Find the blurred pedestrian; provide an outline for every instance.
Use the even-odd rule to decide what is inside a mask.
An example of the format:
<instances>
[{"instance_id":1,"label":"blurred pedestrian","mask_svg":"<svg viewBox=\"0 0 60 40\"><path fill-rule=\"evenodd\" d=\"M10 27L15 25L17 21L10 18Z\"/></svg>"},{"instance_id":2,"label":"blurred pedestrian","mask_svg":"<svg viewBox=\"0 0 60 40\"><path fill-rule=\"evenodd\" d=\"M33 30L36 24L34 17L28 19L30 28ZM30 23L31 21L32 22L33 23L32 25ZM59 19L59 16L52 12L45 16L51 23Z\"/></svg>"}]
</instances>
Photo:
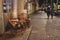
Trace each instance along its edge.
<instances>
[{"instance_id":1,"label":"blurred pedestrian","mask_svg":"<svg viewBox=\"0 0 60 40\"><path fill-rule=\"evenodd\" d=\"M49 18L51 14L51 19L53 19L53 14L51 12L51 6L49 4L47 7L47 16L49 20Z\"/></svg>"}]
</instances>

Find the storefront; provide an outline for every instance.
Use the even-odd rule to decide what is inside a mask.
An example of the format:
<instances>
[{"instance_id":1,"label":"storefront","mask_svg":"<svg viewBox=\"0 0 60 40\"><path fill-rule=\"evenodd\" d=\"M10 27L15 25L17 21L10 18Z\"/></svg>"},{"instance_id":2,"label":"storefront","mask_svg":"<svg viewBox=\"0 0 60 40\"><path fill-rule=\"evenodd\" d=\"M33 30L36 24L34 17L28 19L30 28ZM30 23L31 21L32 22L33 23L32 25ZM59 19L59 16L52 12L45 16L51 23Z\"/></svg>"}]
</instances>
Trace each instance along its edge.
<instances>
[{"instance_id":1,"label":"storefront","mask_svg":"<svg viewBox=\"0 0 60 40\"><path fill-rule=\"evenodd\" d=\"M32 13L35 9L34 3L32 1L27 1L27 0L0 0L0 33L4 33L5 32L5 28L7 26L8 22L10 19L17 19L19 14L20 14L25 11L23 11L24 9L27 14L29 15L30 13ZM25 6L27 7L25 8ZM26 6L27 5L27 6Z\"/></svg>"}]
</instances>

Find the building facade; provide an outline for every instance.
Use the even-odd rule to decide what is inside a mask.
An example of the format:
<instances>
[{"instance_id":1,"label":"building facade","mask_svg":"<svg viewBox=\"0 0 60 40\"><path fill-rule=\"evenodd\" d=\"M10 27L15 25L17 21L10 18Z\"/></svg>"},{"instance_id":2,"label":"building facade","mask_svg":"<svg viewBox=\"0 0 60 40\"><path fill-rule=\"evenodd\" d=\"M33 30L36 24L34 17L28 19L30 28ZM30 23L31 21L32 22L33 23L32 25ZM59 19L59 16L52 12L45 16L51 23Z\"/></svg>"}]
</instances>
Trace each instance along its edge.
<instances>
[{"instance_id":1,"label":"building facade","mask_svg":"<svg viewBox=\"0 0 60 40\"><path fill-rule=\"evenodd\" d=\"M17 19L19 14L25 11L23 11L23 10L27 10L25 12L28 14L28 15L35 11L35 7L34 2L30 1L32 0L27 1L29 0L0 0L0 33L4 33L5 32L5 28L8 22L8 20L14 18L12 19Z\"/></svg>"}]
</instances>

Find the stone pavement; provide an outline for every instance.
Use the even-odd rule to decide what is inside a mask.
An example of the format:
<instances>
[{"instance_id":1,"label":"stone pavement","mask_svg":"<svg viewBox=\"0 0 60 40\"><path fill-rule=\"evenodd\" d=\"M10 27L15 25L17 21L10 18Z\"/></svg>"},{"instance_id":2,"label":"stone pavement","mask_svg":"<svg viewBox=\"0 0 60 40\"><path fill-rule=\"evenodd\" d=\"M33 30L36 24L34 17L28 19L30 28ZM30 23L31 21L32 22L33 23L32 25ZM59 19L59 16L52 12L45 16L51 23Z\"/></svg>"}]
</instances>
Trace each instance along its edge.
<instances>
[{"instance_id":1,"label":"stone pavement","mask_svg":"<svg viewBox=\"0 0 60 40\"><path fill-rule=\"evenodd\" d=\"M31 31L32 25L29 29L28 27L27 30L23 32L18 31L18 33L14 36L5 35L4 37L4 35L0 37L0 40L27 40L29 35Z\"/></svg>"},{"instance_id":2,"label":"stone pavement","mask_svg":"<svg viewBox=\"0 0 60 40\"><path fill-rule=\"evenodd\" d=\"M31 30L31 28L30 28L26 30L23 35L18 34L17 36L11 39L8 40L27 40Z\"/></svg>"},{"instance_id":3,"label":"stone pavement","mask_svg":"<svg viewBox=\"0 0 60 40\"><path fill-rule=\"evenodd\" d=\"M29 40L60 40L60 17L54 16L54 18L52 20L51 17L48 21L46 14L45 13L41 13L39 14L35 14L32 18L32 24L33 28L32 26L32 31L28 39Z\"/></svg>"}]
</instances>

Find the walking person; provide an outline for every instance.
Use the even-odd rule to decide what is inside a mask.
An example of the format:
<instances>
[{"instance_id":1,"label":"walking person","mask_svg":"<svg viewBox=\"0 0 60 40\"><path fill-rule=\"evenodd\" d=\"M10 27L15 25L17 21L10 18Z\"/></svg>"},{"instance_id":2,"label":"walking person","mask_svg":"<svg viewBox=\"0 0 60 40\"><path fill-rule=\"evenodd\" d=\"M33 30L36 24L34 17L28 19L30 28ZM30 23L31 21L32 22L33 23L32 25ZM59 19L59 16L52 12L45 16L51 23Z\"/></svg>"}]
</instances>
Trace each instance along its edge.
<instances>
[{"instance_id":1,"label":"walking person","mask_svg":"<svg viewBox=\"0 0 60 40\"><path fill-rule=\"evenodd\" d=\"M53 19L53 14L51 12L51 6L49 4L47 7L47 16L49 20L49 18L51 14L51 19Z\"/></svg>"}]
</instances>

